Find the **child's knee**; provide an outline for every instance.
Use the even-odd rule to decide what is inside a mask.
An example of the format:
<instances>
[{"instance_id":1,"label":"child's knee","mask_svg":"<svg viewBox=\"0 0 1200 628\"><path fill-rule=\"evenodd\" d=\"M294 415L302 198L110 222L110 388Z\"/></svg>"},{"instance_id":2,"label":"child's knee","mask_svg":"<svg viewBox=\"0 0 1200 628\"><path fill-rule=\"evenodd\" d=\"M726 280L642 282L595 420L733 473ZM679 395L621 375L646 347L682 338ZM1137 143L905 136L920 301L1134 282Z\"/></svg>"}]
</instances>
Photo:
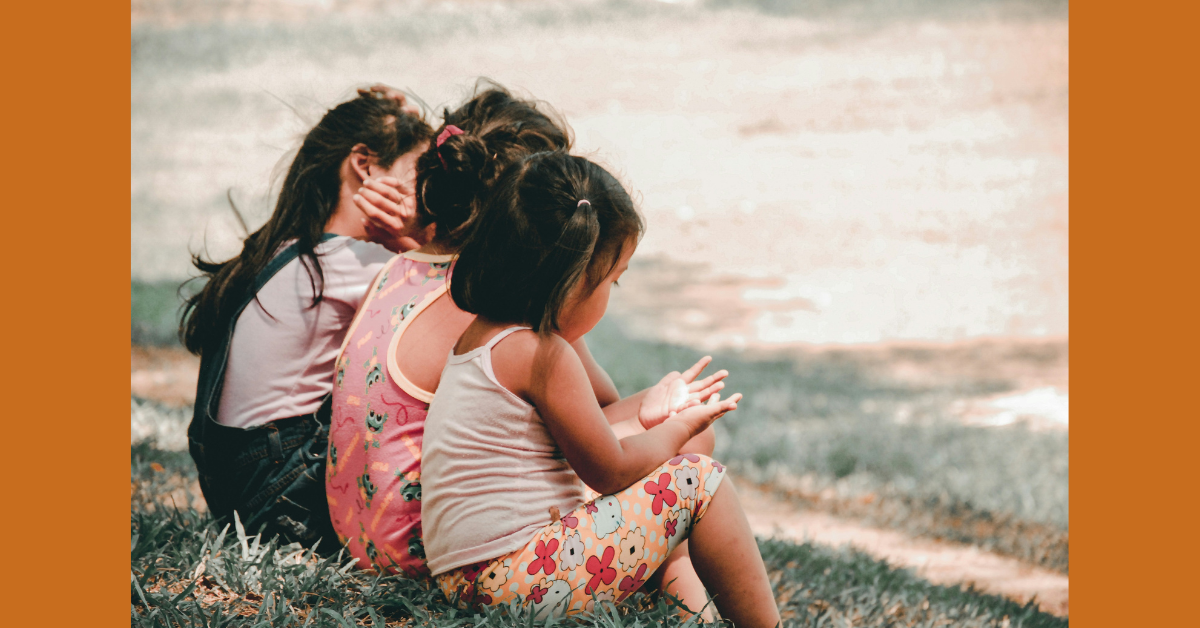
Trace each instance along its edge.
<instances>
[{"instance_id":1,"label":"child's knee","mask_svg":"<svg viewBox=\"0 0 1200 628\"><path fill-rule=\"evenodd\" d=\"M725 468L722 464L708 456L703 454L683 453L668 461L660 470L659 477L665 474L670 476L670 487L679 499L687 502L698 510L704 507L715 493L724 476Z\"/></svg>"},{"instance_id":2,"label":"child's knee","mask_svg":"<svg viewBox=\"0 0 1200 628\"><path fill-rule=\"evenodd\" d=\"M711 456L715 448L715 429L711 426L701 433L695 436L684 444L679 451L680 454L688 453L706 456Z\"/></svg>"}]
</instances>

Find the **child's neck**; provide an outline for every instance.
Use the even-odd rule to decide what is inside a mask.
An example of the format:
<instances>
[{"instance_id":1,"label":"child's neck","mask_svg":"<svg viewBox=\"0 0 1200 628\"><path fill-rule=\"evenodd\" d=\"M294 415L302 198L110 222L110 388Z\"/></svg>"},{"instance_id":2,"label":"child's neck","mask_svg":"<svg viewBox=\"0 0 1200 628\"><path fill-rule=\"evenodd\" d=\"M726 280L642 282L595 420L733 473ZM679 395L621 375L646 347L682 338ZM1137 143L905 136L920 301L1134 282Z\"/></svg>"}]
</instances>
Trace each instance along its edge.
<instances>
[{"instance_id":1,"label":"child's neck","mask_svg":"<svg viewBox=\"0 0 1200 628\"><path fill-rule=\"evenodd\" d=\"M458 251L457 247L451 246L438 241L430 241L415 251L418 253L433 255L443 255L456 254Z\"/></svg>"}]
</instances>

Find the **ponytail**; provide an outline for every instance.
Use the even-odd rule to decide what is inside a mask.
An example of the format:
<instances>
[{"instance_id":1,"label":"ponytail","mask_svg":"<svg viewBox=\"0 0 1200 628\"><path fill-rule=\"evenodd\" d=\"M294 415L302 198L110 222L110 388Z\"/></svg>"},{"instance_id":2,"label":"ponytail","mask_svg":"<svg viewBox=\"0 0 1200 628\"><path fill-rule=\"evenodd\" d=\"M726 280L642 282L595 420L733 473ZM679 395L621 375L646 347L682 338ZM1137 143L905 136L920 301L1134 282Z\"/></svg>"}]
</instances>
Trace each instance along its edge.
<instances>
[{"instance_id":1,"label":"ponytail","mask_svg":"<svg viewBox=\"0 0 1200 628\"><path fill-rule=\"evenodd\" d=\"M444 126L438 130L435 143L417 162L416 198L420 222L425 225L436 223L435 241L451 250L459 248L479 218L485 199L501 174L507 167L533 153L569 149L571 144L570 133L564 122L544 104L515 97L501 86L481 80L475 96L453 111L444 111Z\"/></svg>"},{"instance_id":2,"label":"ponytail","mask_svg":"<svg viewBox=\"0 0 1200 628\"><path fill-rule=\"evenodd\" d=\"M573 296L587 297L616 265L626 245L641 234L644 225L627 192L607 171L586 159L557 151L533 154L503 172L481 216L462 247L450 287L451 296L460 309L497 321L527 324L543 335L558 330L561 310Z\"/></svg>"}]
</instances>

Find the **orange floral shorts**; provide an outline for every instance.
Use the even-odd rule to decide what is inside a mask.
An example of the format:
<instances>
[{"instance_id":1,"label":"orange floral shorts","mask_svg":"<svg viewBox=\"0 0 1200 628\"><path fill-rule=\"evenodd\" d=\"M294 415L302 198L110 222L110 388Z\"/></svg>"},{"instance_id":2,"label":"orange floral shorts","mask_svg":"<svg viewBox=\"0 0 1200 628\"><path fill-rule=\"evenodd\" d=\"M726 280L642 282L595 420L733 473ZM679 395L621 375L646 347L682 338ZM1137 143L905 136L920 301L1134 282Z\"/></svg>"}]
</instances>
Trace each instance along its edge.
<instances>
[{"instance_id":1,"label":"orange floral shorts","mask_svg":"<svg viewBox=\"0 0 1200 628\"><path fill-rule=\"evenodd\" d=\"M615 494L597 497L538 531L526 547L503 556L455 569L437 576L437 580L447 598L466 607L507 605L513 601L534 607L537 618L592 610L596 601L622 602L640 588L700 520L725 474L725 466L699 454L685 454L675 457L638 482Z\"/></svg>"}]
</instances>

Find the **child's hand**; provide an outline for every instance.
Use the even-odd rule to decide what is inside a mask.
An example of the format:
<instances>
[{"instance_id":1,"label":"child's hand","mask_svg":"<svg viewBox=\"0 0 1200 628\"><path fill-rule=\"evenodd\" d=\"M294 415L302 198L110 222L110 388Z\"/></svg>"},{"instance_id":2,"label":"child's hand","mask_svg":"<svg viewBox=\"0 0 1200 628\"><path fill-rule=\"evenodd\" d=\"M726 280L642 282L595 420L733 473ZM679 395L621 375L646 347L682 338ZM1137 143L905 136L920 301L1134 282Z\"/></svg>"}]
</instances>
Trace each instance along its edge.
<instances>
[{"instance_id":1,"label":"child's hand","mask_svg":"<svg viewBox=\"0 0 1200 628\"><path fill-rule=\"evenodd\" d=\"M426 230L418 228L416 218L415 191L411 184L405 184L392 177L381 177L377 179L367 179L354 197L355 204L366 216L362 221L368 240L381 244L394 252L401 252L418 248L424 244Z\"/></svg>"},{"instance_id":2,"label":"child's hand","mask_svg":"<svg viewBox=\"0 0 1200 628\"><path fill-rule=\"evenodd\" d=\"M404 92L396 88L381 83L375 84L368 88L358 88L357 93L361 96L368 96L383 99L390 99L396 101L400 105L402 110L419 118L421 114L419 106L407 102L407 97Z\"/></svg>"},{"instance_id":3,"label":"child's hand","mask_svg":"<svg viewBox=\"0 0 1200 628\"><path fill-rule=\"evenodd\" d=\"M706 403L691 406L669 417L666 421L671 422L677 421L686 425L690 431L692 437L704 432L711 424L728 412L736 410L737 404L743 397L741 393L736 393L726 400L721 401L719 393L713 393Z\"/></svg>"},{"instance_id":4,"label":"child's hand","mask_svg":"<svg viewBox=\"0 0 1200 628\"><path fill-rule=\"evenodd\" d=\"M724 387L723 379L728 375L728 371L722 370L699 381L694 380L712 360L711 356L706 356L683 373L672 372L668 374L657 384L648 390L639 408L638 418L645 429L649 429L681 411L700 404L701 400L709 398Z\"/></svg>"}]
</instances>

